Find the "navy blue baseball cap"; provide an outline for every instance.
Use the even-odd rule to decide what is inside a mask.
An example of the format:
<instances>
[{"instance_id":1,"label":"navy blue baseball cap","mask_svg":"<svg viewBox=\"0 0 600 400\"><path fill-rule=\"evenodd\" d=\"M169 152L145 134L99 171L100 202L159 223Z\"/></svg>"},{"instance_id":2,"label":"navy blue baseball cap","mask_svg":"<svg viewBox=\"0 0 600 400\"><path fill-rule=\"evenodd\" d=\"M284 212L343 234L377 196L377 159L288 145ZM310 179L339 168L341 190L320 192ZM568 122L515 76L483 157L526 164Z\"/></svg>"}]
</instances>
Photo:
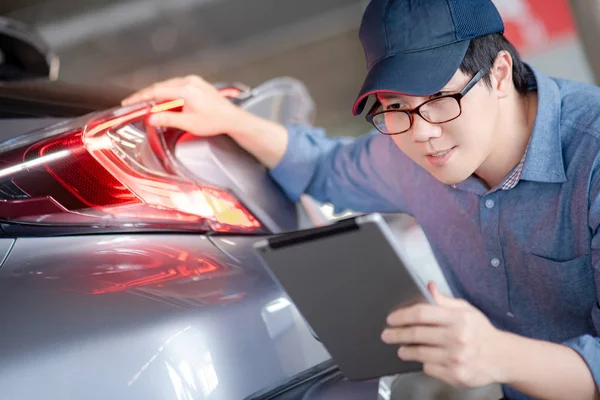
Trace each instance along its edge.
<instances>
[{"instance_id":1,"label":"navy blue baseball cap","mask_svg":"<svg viewBox=\"0 0 600 400\"><path fill-rule=\"evenodd\" d=\"M366 57L368 72L361 90L353 108L353 114L357 115L362 112L369 96L378 92L389 92L420 96L435 94L448 83L460 66L466 53L471 39L505 31L501 16L491 0L371 0L363 16L359 35Z\"/></svg>"}]
</instances>

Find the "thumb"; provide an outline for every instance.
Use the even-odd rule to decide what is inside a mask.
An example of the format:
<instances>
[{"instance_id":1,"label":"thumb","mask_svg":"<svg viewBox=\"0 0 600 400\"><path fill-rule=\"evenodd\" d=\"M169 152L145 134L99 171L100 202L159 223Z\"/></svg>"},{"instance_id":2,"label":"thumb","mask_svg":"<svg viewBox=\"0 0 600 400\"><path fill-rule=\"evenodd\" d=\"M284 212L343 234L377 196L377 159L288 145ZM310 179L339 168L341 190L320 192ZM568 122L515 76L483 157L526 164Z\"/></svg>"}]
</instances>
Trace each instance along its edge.
<instances>
[{"instance_id":1,"label":"thumb","mask_svg":"<svg viewBox=\"0 0 600 400\"><path fill-rule=\"evenodd\" d=\"M458 301L441 293L438 288L434 281L430 281L428 284L428 288L433 297L434 301L435 301L436 305L440 306L455 307L459 305Z\"/></svg>"}]
</instances>

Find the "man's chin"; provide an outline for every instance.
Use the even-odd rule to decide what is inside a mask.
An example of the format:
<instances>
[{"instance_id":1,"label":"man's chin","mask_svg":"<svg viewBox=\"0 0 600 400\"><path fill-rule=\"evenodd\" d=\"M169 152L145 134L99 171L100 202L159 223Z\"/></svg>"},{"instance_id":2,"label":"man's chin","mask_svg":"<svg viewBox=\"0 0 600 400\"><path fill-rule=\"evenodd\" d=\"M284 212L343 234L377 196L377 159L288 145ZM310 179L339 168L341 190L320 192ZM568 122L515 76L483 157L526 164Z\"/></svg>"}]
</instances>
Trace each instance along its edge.
<instances>
[{"instance_id":1,"label":"man's chin","mask_svg":"<svg viewBox=\"0 0 600 400\"><path fill-rule=\"evenodd\" d=\"M443 173L432 174L437 180L446 185L455 185L465 181L465 180L469 178L472 174L464 173L452 173L454 174L447 173L443 174Z\"/></svg>"}]
</instances>

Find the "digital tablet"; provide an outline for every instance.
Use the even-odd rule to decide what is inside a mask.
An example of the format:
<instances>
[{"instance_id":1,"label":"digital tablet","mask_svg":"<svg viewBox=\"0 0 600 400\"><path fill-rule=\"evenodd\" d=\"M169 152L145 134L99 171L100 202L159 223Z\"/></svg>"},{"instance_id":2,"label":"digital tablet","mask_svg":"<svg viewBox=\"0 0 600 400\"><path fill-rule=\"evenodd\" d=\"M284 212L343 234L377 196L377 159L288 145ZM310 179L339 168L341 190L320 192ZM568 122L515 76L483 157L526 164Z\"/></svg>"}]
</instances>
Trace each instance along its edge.
<instances>
[{"instance_id":1,"label":"digital tablet","mask_svg":"<svg viewBox=\"0 0 600 400\"><path fill-rule=\"evenodd\" d=\"M291 300L347 378L351 380L364 380L401 373L418 371L422 369L422 363L400 361L397 355L398 345L387 345L381 339L381 333L386 327L386 318L395 309L420 303L434 303L426 283L433 279L445 294L451 294L439 267L421 266L429 271L424 275L418 265L407 265L418 259L407 255L406 249L401 246L393 229L381 214L369 214L340 221L331 225L288 233L257 242L255 246L271 274L287 293Z\"/></svg>"}]
</instances>

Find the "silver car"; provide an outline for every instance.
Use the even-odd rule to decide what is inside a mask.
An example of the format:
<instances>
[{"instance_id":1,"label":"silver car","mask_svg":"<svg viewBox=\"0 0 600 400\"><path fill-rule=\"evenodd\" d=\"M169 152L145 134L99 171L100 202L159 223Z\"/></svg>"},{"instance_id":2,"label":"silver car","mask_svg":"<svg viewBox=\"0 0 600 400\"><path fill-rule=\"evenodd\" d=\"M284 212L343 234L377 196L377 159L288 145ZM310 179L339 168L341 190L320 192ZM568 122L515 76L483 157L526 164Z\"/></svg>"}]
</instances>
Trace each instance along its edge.
<instances>
[{"instance_id":1,"label":"silver car","mask_svg":"<svg viewBox=\"0 0 600 400\"><path fill-rule=\"evenodd\" d=\"M268 175L264 167L226 136L202 139L177 130L158 131L145 123L151 113L181 108L181 102L148 103L127 107L114 106L127 94L111 88L84 88L32 77L0 84L0 319L0 399L214 399L376 399L378 382L346 382L283 290L273 282L251 244L270 235L312 226L326 220L321 206L306 199L303 204L292 204ZM238 85L220 85L224 95L252 113L284 123L311 123L314 104L301 82L281 77L252 89Z\"/></svg>"}]
</instances>

